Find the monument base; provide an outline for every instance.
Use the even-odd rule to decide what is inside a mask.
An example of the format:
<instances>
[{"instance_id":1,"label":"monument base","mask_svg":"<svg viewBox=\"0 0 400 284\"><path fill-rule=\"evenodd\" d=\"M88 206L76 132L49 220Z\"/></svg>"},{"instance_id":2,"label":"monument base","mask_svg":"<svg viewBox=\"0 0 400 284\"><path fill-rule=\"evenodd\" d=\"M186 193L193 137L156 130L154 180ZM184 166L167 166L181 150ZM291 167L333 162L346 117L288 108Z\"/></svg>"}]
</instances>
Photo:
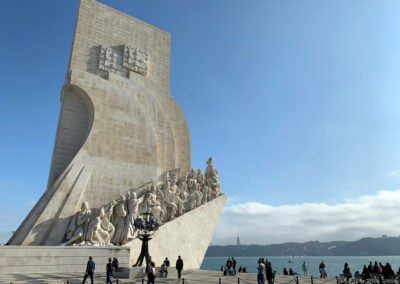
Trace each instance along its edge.
<instances>
[{"instance_id":1,"label":"monument base","mask_svg":"<svg viewBox=\"0 0 400 284\"><path fill-rule=\"evenodd\" d=\"M100 272L105 269L109 257L116 257L121 267L129 267L130 248L120 247L83 247L43 246L2 246L0 249L0 274L17 274L40 273L85 273L88 256L92 256Z\"/></svg>"},{"instance_id":2,"label":"monument base","mask_svg":"<svg viewBox=\"0 0 400 284\"><path fill-rule=\"evenodd\" d=\"M0 274L55 273L83 273L86 268L88 257L92 256L98 268L102 270L106 265L109 258L116 257L123 272L130 278L140 278L143 272L144 263L142 268L131 269L132 265L136 262L140 252L141 241L137 239L121 247L113 246L97 246L0 246ZM185 269L199 269L226 201L226 196L222 195L161 226L149 243L150 254L157 267L161 266L166 256L169 258L171 265L170 269L171 273L175 273L175 263L179 254L183 258Z\"/></svg>"}]
</instances>

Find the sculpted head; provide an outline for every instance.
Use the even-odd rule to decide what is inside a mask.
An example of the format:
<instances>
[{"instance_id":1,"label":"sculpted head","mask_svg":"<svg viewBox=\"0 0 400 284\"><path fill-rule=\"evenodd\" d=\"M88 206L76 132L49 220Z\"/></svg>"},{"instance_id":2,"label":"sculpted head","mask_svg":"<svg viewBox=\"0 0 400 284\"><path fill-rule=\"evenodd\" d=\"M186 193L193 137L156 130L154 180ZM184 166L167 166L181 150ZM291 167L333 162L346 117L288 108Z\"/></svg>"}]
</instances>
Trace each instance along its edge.
<instances>
[{"instance_id":1,"label":"sculpted head","mask_svg":"<svg viewBox=\"0 0 400 284\"><path fill-rule=\"evenodd\" d=\"M126 199L125 195L121 195L120 198L121 202L127 201L126 200Z\"/></svg>"},{"instance_id":2,"label":"sculpted head","mask_svg":"<svg viewBox=\"0 0 400 284\"><path fill-rule=\"evenodd\" d=\"M87 211L89 209L89 205L88 202L82 202L81 207L81 211Z\"/></svg>"},{"instance_id":3,"label":"sculpted head","mask_svg":"<svg viewBox=\"0 0 400 284\"><path fill-rule=\"evenodd\" d=\"M207 160L206 164L209 166L212 166L213 164L213 158L211 157Z\"/></svg>"},{"instance_id":4,"label":"sculpted head","mask_svg":"<svg viewBox=\"0 0 400 284\"><path fill-rule=\"evenodd\" d=\"M137 199L137 194L138 193L134 192L133 191L131 199L132 198L133 199Z\"/></svg>"}]
</instances>

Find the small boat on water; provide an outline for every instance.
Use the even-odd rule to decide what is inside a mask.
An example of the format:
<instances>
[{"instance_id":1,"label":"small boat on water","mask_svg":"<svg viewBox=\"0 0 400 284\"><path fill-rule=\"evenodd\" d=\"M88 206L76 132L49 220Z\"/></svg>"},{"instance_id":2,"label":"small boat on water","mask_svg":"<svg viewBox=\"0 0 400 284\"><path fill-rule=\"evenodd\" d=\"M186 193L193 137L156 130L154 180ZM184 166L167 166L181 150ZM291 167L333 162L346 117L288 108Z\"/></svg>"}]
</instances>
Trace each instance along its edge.
<instances>
[{"instance_id":1,"label":"small boat on water","mask_svg":"<svg viewBox=\"0 0 400 284\"><path fill-rule=\"evenodd\" d=\"M291 256L288 261L288 263L293 263L293 258Z\"/></svg>"}]
</instances>

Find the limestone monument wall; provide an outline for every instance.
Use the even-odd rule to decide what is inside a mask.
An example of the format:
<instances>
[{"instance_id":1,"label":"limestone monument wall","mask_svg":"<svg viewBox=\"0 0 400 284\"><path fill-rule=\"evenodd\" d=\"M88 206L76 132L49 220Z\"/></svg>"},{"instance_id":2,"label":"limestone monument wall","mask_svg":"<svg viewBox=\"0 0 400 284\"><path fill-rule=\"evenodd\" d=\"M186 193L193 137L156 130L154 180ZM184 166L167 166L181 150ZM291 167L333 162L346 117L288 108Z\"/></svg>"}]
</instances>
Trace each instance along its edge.
<instances>
[{"instance_id":1,"label":"limestone monument wall","mask_svg":"<svg viewBox=\"0 0 400 284\"><path fill-rule=\"evenodd\" d=\"M157 259L167 254L172 258L178 256L183 249L178 245L187 242L187 248L194 249L191 262L188 266L198 268L204 255L225 202L225 196L221 195L217 172L213 167L211 157L207 162L207 168L204 173L191 169L189 131L183 113L169 92L170 48L170 34L150 25L93 0L80 0L65 81L60 94L61 104L47 188L43 195L10 239L7 245L34 246L79 245L86 246L124 245L131 248L131 263L140 246L134 236L133 219L143 210L155 213L162 225L150 245L157 253ZM188 236L182 236L179 232L186 232ZM185 252L189 259L189 250Z\"/></svg>"},{"instance_id":2,"label":"limestone monument wall","mask_svg":"<svg viewBox=\"0 0 400 284\"><path fill-rule=\"evenodd\" d=\"M79 208L82 201L89 200L90 206L98 207L118 197L128 189L146 182L150 179L156 180L165 171L176 168L190 170L190 141L186 121L178 105L169 93L170 34L93 0L82 0L79 5L66 79L61 94L61 106L47 190L43 196L12 238L10 244L34 245L59 243L63 235L56 236L52 239L47 238L53 226L58 226L58 221L52 222L53 217L65 217L73 215ZM135 67L124 68L121 56L126 46L144 51L150 55L145 75L131 70ZM113 49L108 53L115 56L115 63L101 63L101 49ZM53 211L47 207L54 207Z\"/></svg>"},{"instance_id":3,"label":"limestone monument wall","mask_svg":"<svg viewBox=\"0 0 400 284\"><path fill-rule=\"evenodd\" d=\"M96 264L96 271L102 273L108 261L109 257L116 257L122 266L128 267L130 252L129 248L111 247L71 247L49 246L5 246L0 248L0 275L7 274L18 274L25 275L31 273L72 273L70 272L85 273L88 256L92 256Z\"/></svg>"}]
</instances>

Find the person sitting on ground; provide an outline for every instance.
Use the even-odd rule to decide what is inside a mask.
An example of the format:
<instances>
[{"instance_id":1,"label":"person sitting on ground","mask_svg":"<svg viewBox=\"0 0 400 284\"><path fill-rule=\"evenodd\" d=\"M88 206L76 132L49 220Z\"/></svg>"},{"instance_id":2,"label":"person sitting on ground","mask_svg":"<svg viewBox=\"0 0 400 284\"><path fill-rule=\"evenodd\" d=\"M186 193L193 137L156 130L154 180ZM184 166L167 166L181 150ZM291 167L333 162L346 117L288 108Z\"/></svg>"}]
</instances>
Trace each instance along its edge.
<instances>
[{"instance_id":1,"label":"person sitting on ground","mask_svg":"<svg viewBox=\"0 0 400 284\"><path fill-rule=\"evenodd\" d=\"M159 273L158 273L160 277L164 277L166 268L165 262L164 264L164 261L160 268Z\"/></svg>"},{"instance_id":2,"label":"person sitting on ground","mask_svg":"<svg viewBox=\"0 0 400 284\"><path fill-rule=\"evenodd\" d=\"M368 267L369 272L370 274L373 273L373 269L374 267L372 263L372 261L370 261Z\"/></svg>"},{"instance_id":3,"label":"person sitting on ground","mask_svg":"<svg viewBox=\"0 0 400 284\"><path fill-rule=\"evenodd\" d=\"M238 270L239 273L243 272L242 271L242 267L240 266Z\"/></svg>"},{"instance_id":4,"label":"person sitting on ground","mask_svg":"<svg viewBox=\"0 0 400 284\"><path fill-rule=\"evenodd\" d=\"M368 267L365 265L364 264L363 270L361 276L362 274L362 280L366 280L372 277L371 276L371 275L369 267Z\"/></svg>"},{"instance_id":5,"label":"person sitting on ground","mask_svg":"<svg viewBox=\"0 0 400 284\"><path fill-rule=\"evenodd\" d=\"M289 275L292 275L293 277L294 273L291 267L289 269Z\"/></svg>"},{"instance_id":6,"label":"person sitting on ground","mask_svg":"<svg viewBox=\"0 0 400 284\"><path fill-rule=\"evenodd\" d=\"M343 275L346 277L347 281L352 277L352 275L350 271L350 268L347 262L344 264Z\"/></svg>"},{"instance_id":7,"label":"person sitting on ground","mask_svg":"<svg viewBox=\"0 0 400 284\"><path fill-rule=\"evenodd\" d=\"M381 262L379 262L378 269L378 274L382 275L383 273L383 266Z\"/></svg>"},{"instance_id":8,"label":"person sitting on ground","mask_svg":"<svg viewBox=\"0 0 400 284\"><path fill-rule=\"evenodd\" d=\"M377 262L375 260L374 264L373 271L374 274L378 274L379 272L379 267L378 269L379 266Z\"/></svg>"},{"instance_id":9,"label":"person sitting on ground","mask_svg":"<svg viewBox=\"0 0 400 284\"><path fill-rule=\"evenodd\" d=\"M283 275L289 275L287 270L285 266L283 270Z\"/></svg>"},{"instance_id":10,"label":"person sitting on ground","mask_svg":"<svg viewBox=\"0 0 400 284\"><path fill-rule=\"evenodd\" d=\"M117 271L119 266L119 263L116 257L114 257L112 263L112 264L114 271Z\"/></svg>"},{"instance_id":11,"label":"person sitting on ground","mask_svg":"<svg viewBox=\"0 0 400 284\"><path fill-rule=\"evenodd\" d=\"M384 265L383 273L384 279L391 279L395 277L395 274L390 264L388 263L386 263L385 267Z\"/></svg>"},{"instance_id":12,"label":"person sitting on ground","mask_svg":"<svg viewBox=\"0 0 400 284\"><path fill-rule=\"evenodd\" d=\"M246 273L247 272L246 267L243 267L242 273Z\"/></svg>"}]
</instances>

